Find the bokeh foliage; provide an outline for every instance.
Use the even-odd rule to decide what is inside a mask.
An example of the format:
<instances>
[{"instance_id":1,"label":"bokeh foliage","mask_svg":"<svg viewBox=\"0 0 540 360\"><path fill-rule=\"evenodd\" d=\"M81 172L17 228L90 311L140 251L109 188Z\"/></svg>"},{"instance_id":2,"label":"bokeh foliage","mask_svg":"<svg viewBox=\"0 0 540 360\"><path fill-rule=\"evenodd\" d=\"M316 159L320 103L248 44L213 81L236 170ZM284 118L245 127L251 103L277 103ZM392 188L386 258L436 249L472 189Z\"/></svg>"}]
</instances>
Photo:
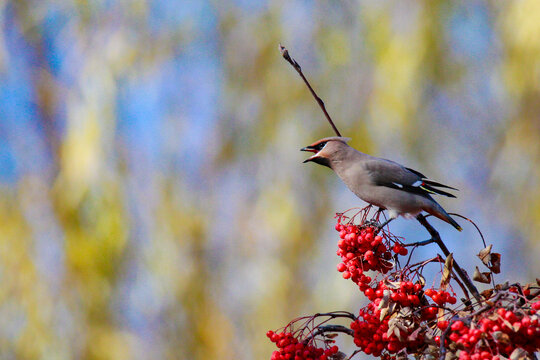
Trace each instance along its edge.
<instances>
[{"instance_id":1,"label":"bokeh foliage","mask_svg":"<svg viewBox=\"0 0 540 360\"><path fill-rule=\"evenodd\" d=\"M5 359L256 359L269 356L271 347L264 335L267 329L279 327L298 315L347 308L358 300L335 270L332 214L360 204L326 169L300 164L304 157L297 149L332 132L295 72L280 58L276 44L283 42L303 67L342 131L358 149L399 161L460 188L460 200L442 204L475 220L502 254L507 277L529 280L538 274L540 215L540 3L534 0L512 1L263 1L69 1L0 1L0 294L0 358ZM463 256L481 248L472 229L459 236L438 224ZM398 221L397 229L417 239L426 235L413 222Z\"/></svg>"}]
</instances>

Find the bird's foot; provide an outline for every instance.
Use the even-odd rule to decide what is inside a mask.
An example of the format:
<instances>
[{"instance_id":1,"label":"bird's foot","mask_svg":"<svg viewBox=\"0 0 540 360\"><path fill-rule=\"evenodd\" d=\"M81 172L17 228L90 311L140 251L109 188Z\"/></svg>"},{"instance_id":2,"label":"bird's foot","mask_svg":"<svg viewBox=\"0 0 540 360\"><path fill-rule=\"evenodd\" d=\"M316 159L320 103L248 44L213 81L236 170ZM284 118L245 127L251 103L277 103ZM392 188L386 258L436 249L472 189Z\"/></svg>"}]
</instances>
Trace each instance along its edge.
<instances>
[{"instance_id":1,"label":"bird's foot","mask_svg":"<svg viewBox=\"0 0 540 360\"><path fill-rule=\"evenodd\" d=\"M378 228L380 224L379 223L378 221L374 219L369 219L371 220L365 220L367 221L363 222L362 227L366 228L373 227Z\"/></svg>"},{"instance_id":2,"label":"bird's foot","mask_svg":"<svg viewBox=\"0 0 540 360\"><path fill-rule=\"evenodd\" d=\"M391 221L395 219L396 218L391 217L383 223L382 224L378 223L377 222L377 226L376 224L377 229L375 233L375 234L377 233L390 223Z\"/></svg>"}]
</instances>

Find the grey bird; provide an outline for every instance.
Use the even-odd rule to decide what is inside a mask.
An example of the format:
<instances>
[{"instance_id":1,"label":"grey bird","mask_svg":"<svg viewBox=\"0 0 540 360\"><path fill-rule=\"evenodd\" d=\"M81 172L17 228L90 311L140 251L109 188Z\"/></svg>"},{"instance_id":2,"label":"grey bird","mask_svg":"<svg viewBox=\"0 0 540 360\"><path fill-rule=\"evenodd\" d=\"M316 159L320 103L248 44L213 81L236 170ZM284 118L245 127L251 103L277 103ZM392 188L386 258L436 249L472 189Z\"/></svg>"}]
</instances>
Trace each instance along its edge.
<instances>
[{"instance_id":1,"label":"grey bird","mask_svg":"<svg viewBox=\"0 0 540 360\"><path fill-rule=\"evenodd\" d=\"M454 188L428 179L421 173L389 160L375 157L361 152L351 147L347 143L351 138L337 137L327 137L319 140L301 150L315 153L303 162L313 162L331 168L341 179L353 193L366 202L389 211L390 220L394 219L401 215L407 218L415 217L424 211L450 224L458 230L462 230L458 223L431 197L432 193L455 198L456 197L440 188L458 190Z\"/></svg>"}]
</instances>

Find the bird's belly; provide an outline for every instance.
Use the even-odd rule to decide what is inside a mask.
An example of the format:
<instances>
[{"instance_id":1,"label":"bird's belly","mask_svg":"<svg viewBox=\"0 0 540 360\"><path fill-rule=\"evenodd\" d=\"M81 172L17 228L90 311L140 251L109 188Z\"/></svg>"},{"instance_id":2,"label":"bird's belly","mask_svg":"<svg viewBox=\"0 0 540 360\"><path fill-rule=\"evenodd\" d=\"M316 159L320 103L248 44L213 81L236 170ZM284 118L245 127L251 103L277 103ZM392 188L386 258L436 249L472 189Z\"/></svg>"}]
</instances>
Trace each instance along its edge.
<instances>
[{"instance_id":1,"label":"bird's belly","mask_svg":"<svg viewBox=\"0 0 540 360\"><path fill-rule=\"evenodd\" d=\"M386 209L393 213L403 216L407 218L415 216L422 212L423 206L423 199L420 195L412 194L400 190L378 186L371 186L366 188L369 191L355 192L358 197L370 204Z\"/></svg>"}]
</instances>

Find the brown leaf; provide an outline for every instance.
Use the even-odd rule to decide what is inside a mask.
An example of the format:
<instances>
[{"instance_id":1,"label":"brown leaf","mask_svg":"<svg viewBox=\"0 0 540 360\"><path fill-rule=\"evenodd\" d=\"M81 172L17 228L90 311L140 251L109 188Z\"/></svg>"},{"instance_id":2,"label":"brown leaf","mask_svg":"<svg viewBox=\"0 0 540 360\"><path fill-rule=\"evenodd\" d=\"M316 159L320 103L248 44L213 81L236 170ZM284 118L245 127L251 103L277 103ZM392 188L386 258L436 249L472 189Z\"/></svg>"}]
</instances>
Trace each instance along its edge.
<instances>
[{"instance_id":1,"label":"brown leaf","mask_svg":"<svg viewBox=\"0 0 540 360\"><path fill-rule=\"evenodd\" d=\"M408 358L407 354L404 352L398 352L400 353L396 354L396 360L407 360Z\"/></svg>"},{"instance_id":2,"label":"brown leaf","mask_svg":"<svg viewBox=\"0 0 540 360\"><path fill-rule=\"evenodd\" d=\"M390 290L384 290L383 293L383 297L380 302L378 308L379 309L387 308L389 304L390 300L390 296L391 292Z\"/></svg>"},{"instance_id":3,"label":"brown leaf","mask_svg":"<svg viewBox=\"0 0 540 360\"><path fill-rule=\"evenodd\" d=\"M502 321L507 327L511 329L515 332L517 331L516 327L513 326L510 322L505 319L501 317L499 317L500 321L501 319Z\"/></svg>"},{"instance_id":4,"label":"brown leaf","mask_svg":"<svg viewBox=\"0 0 540 360\"><path fill-rule=\"evenodd\" d=\"M486 283L486 284L490 283L491 278L491 274L488 272L480 272L479 268L477 267L476 266L473 276L473 280L478 281L476 282Z\"/></svg>"},{"instance_id":5,"label":"brown leaf","mask_svg":"<svg viewBox=\"0 0 540 360\"><path fill-rule=\"evenodd\" d=\"M424 329L422 327L418 327L416 330L411 333L408 337L408 341L415 341L418 337L419 333Z\"/></svg>"},{"instance_id":6,"label":"brown leaf","mask_svg":"<svg viewBox=\"0 0 540 360\"><path fill-rule=\"evenodd\" d=\"M387 333L387 337L389 337L393 334L395 329L397 329L397 327L393 324L391 324L388 329Z\"/></svg>"},{"instance_id":7,"label":"brown leaf","mask_svg":"<svg viewBox=\"0 0 540 360\"><path fill-rule=\"evenodd\" d=\"M510 360L518 360L527 359L529 354L523 349L518 347L512 352L510 356Z\"/></svg>"},{"instance_id":8,"label":"brown leaf","mask_svg":"<svg viewBox=\"0 0 540 360\"><path fill-rule=\"evenodd\" d=\"M397 303L392 302L391 304L390 302L389 309L389 313L392 314L393 314L397 306L398 306Z\"/></svg>"},{"instance_id":9,"label":"brown leaf","mask_svg":"<svg viewBox=\"0 0 540 360\"><path fill-rule=\"evenodd\" d=\"M495 290L499 291L502 290L507 290L510 286L508 281L505 282L501 284L496 284L495 286Z\"/></svg>"},{"instance_id":10,"label":"brown leaf","mask_svg":"<svg viewBox=\"0 0 540 360\"><path fill-rule=\"evenodd\" d=\"M393 331L394 335L399 339L397 340L403 341L403 338L401 332L399 328L399 326L395 326ZM397 325L399 325L398 323Z\"/></svg>"},{"instance_id":11,"label":"brown leaf","mask_svg":"<svg viewBox=\"0 0 540 360\"><path fill-rule=\"evenodd\" d=\"M379 321L381 321L382 322L386 316L389 310L389 309L390 308L387 307L383 308L380 312L380 316Z\"/></svg>"},{"instance_id":12,"label":"brown leaf","mask_svg":"<svg viewBox=\"0 0 540 360\"><path fill-rule=\"evenodd\" d=\"M497 253L492 253L491 256L491 266L488 266L488 267L492 272L496 274L500 273L501 259L501 254Z\"/></svg>"},{"instance_id":13,"label":"brown leaf","mask_svg":"<svg viewBox=\"0 0 540 360\"><path fill-rule=\"evenodd\" d=\"M340 351L337 352L337 353L329 357L329 359L334 360L343 360L345 359L347 355L344 353Z\"/></svg>"},{"instance_id":14,"label":"brown leaf","mask_svg":"<svg viewBox=\"0 0 540 360\"><path fill-rule=\"evenodd\" d=\"M389 281L385 281L385 285L389 288L394 289L399 289L401 285L401 282L395 282Z\"/></svg>"},{"instance_id":15,"label":"brown leaf","mask_svg":"<svg viewBox=\"0 0 540 360\"><path fill-rule=\"evenodd\" d=\"M493 293L493 289L489 289L482 291L481 294L485 299L490 299L492 297Z\"/></svg>"},{"instance_id":16,"label":"brown leaf","mask_svg":"<svg viewBox=\"0 0 540 360\"><path fill-rule=\"evenodd\" d=\"M444 267L440 285L440 289L442 290L446 290L451 278L451 273L453 266L453 253L450 253L446 259Z\"/></svg>"},{"instance_id":17,"label":"brown leaf","mask_svg":"<svg viewBox=\"0 0 540 360\"><path fill-rule=\"evenodd\" d=\"M493 245L491 243L490 245L480 251L477 255L483 263L487 266L489 263L491 259L490 258L491 250Z\"/></svg>"}]
</instances>

